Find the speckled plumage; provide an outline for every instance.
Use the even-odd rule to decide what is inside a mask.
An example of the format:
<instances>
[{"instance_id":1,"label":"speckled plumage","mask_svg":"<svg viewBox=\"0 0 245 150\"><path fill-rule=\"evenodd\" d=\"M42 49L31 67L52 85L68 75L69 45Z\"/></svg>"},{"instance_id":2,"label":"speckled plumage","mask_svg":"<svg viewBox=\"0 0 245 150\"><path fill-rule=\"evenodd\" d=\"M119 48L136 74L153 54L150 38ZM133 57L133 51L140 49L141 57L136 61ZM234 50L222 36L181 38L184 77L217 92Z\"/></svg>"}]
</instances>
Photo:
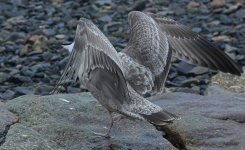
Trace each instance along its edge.
<instances>
[{"instance_id":1,"label":"speckled plumage","mask_svg":"<svg viewBox=\"0 0 245 150\"><path fill-rule=\"evenodd\" d=\"M131 118L135 119L146 120L153 124L163 125L172 121L177 118L176 116L163 110L162 108L152 103L144 98L135 91L128 83L125 78L125 69L118 54L107 38L103 34L90 20L84 19L80 19L77 27L75 41L74 46L72 51L67 65L64 71L58 84L62 83L63 81L70 80L74 80L78 77L81 84L89 90L92 94L110 113L115 112L119 113Z\"/></svg>"},{"instance_id":2,"label":"speckled plumage","mask_svg":"<svg viewBox=\"0 0 245 150\"><path fill-rule=\"evenodd\" d=\"M138 93L142 94L149 93L154 94L162 92L170 66L172 56L174 56L189 63L196 64L213 69L234 74L239 75L243 72L240 65L238 65L221 50L213 44L187 27L178 23L171 19L160 17L151 13L134 11L129 13L128 18L130 29L129 43L125 49L120 52L125 54L124 57L129 56L132 61L127 62L125 58L121 59L123 66L136 66L135 68L131 67L124 67L131 70L126 70L126 79L129 81L138 81L129 83ZM144 70L150 70L151 73L147 72ZM137 66L141 66L140 71ZM141 78L138 78L139 74ZM148 76L151 74L151 77Z\"/></svg>"},{"instance_id":3,"label":"speckled plumage","mask_svg":"<svg viewBox=\"0 0 245 150\"><path fill-rule=\"evenodd\" d=\"M128 17L130 28L130 37L128 45L122 52L118 53L116 51L109 41L99 29L90 21L84 18L79 20L74 45L67 65L58 84L68 80L74 80L78 77L82 85L90 91L93 95L110 113L115 112L119 113L131 118L137 119L146 120L155 125L163 125L179 118L171 113L165 111L160 107L147 100L140 95L149 92L154 94L162 91L170 67L172 55L191 63L195 63L216 70L220 70L224 72L228 72L239 75L242 73L242 68L235 63L222 51L199 35L193 32L188 28L170 19L163 18L159 18L153 14L134 11L129 13ZM110 128L110 130L113 124L113 120Z\"/></svg>"},{"instance_id":4,"label":"speckled plumage","mask_svg":"<svg viewBox=\"0 0 245 150\"><path fill-rule=\"evenodd\" d=\"M238 65L216 46L204 38L187 27L171 19L159 17L151 13L134 11L129 13L128 18L130 29L130 37L128 45L122 51L117 54L119 57L125 77L129 83L136 91L142 95L146 93L156 94L157 93L162 92L171 63L172 56L174 56L189 63L196 64L212 69L239 75L243 72L240 65ZM71 51L72 44L67 48ZM102 33L97 30L94 31Z\"/></svg>"}]
</instances>

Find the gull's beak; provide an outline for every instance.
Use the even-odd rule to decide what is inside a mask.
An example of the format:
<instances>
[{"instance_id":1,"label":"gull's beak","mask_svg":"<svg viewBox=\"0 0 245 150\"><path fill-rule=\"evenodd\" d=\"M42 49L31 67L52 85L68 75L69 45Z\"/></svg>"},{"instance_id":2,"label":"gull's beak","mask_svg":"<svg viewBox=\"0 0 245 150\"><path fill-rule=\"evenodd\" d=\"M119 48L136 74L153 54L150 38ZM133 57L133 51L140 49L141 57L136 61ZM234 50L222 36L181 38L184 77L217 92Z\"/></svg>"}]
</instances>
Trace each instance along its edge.
<instances>
[{"instance_id":1,"label":"gull's beak","mask_svg":"<svg viewBox=\"0 0 245 150\"><path fill-rule=\"evenodd\" d=\"M66 49L71 53L72 50L74 46L74 41L72 44L68 45L62 45L62 47Z\"/></svg>"}]
</instances>

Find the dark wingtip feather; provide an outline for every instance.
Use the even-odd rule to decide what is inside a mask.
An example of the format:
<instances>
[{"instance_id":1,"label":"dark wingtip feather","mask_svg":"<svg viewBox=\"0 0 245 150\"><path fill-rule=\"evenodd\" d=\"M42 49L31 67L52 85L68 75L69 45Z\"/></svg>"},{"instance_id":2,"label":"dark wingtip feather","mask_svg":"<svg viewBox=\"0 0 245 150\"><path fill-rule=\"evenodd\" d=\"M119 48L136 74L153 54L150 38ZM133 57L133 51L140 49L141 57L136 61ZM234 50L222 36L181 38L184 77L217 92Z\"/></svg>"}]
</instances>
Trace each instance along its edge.
<instances>
[{"instance_id":1,"label":"dark wingtip feather","mask_svg":"<svg viewBox=\"0 0 245 150\"><path fill-rule=\"evenodd\" d=\"M234 73L233 74L241 76L242 73L244 73L242 66L240 64L234 63L234 65L235 67L233 68L236 68Z\"/></svg>"},{"instance_id":2,"label":"dark wingtip feather","mask_svg":"<svg viewBox=\"0 0 245 150\"><path fill-rule=\"evenodd\" d=\"M147 121L154 125L167 125L165 124L171 123L175 120L179 120L181 118L173 114L166 111L159 111L161 112L153 113L150 115L141 114Z\"/></svg>"}]
</instances>

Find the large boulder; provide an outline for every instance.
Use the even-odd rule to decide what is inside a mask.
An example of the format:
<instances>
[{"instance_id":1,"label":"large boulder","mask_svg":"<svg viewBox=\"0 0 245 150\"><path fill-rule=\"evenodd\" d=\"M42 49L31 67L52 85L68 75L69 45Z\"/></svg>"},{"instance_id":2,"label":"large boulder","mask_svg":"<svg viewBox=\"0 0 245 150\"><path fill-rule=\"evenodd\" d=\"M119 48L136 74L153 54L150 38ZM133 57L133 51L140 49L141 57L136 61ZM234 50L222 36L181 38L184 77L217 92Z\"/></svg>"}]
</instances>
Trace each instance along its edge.
<instances>
[{"instance_id":1,"label":"large boulder","mask_svg":"<svg viewBox=\"0 0 245 150\"><path fill-rule=\"evenodd\" d=\"M18 121L18 120L17 116L10 112L8 110L4 104L5 103L0 102L0 146L2 142L3 144L5 140L5 135L7 134L9 127Z\"/></svg>"},{"instance_id":2,"label":"large boulder","mask_svg":"<svg viewBox=\"0 0 245 150\"><path fill-rule=\"evenodd\" d=\"M181 119L176 121L172 124L163 127L159 127L159 129L165 131L166 135L164 136L176 146L181 148L192 149L201 149L203 150L218 149L222 150L227 149L227 150L234 149L244 149L245 145L245 101L245 93L233 93L222 89L216 86L212 86L209 90L209 96L202 96L193 94L185 93L169 93L165 95L153 97L155 103L159 105L164 105L167 109L178 113L181 117Z\"/></svg>"},{"instance_id":3,"label":"large boulder","mask_svg":"<svg viewBox=\"0 0 245 150\"><path fill-rule=\"evenodd\" d=\"M112 130L112 138L108 139L94 135L92 131L105 133L110 122L109 115L105 109L100 105L95 100L89 93L83 93L81 94L71 94L44 96L23 96L7 102L6 104L10 111L19 116L19 122L11 126L5 138L5 142L0 146L0 150L78 150L89 150L94 149L98 150L117 149L121 150L132 149L141 149L145 150L152 149L158 149L175 150L176 148L172 144L162 137L162 133L156 130L153 126L146 122L140 121L135 121L124 119L117 123L115 125Z\"/></svg>"},{"instance_id":4,"label":"large boulder","mask_svg":"<svg viewBox=\"0 0 245 150\"><path fill-rule=\"evenodd\" d=\"M245 146L245 97L245 93L233 93L222 89L216 86L211 86L207 96L202 96L194 94L178 92L174 93L168 93L150 98L151 101L163 107L167 110L180 116L182 118L176 121L172 124L161 127L157 127L158 131L147 122L124 119L114 125L112 132L113 139L106 139L101 137L97 137L91 132L107 132L106 128L109 124L109 116L105 109L88 93L76 94L63 94L47 96L23 96L7 102L6 105L10 111L19 116L19 121L10 127L6 135L4 141L0 146L0 150L30 150L34 149L45 150L63 150L94 149L98 150L105 149L174 149L178 148L183 149L201 149L205 150L216 149L243 149Z\"/></svg>"}]
</instances>

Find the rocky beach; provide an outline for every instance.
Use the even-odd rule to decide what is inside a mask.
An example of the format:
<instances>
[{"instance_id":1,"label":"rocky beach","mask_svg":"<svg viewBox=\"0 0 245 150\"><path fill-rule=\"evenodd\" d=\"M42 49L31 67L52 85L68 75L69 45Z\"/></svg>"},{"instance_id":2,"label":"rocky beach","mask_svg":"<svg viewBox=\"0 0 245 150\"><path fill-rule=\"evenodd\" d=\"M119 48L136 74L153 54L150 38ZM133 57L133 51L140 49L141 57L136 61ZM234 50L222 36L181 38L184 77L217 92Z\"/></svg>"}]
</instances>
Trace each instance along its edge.
<instances>
[{"instance_id":1,"label":"rocky beach","mask_svg":"<svg viewBox=\"0 0 245 150\"><path fill-rule=\"evenodd\" d=\"M244 96L245 88L245 77L215 72L206 68L189 64L179 60L174 60L170 70L166 84L167 90L172 92L159 97L150 97L152 101L181 116L182 119L164 128L157 126L158 131L149 124L125 119L118 123L113 130L114 139L109 141L92 136L90 130L103 130L103 126L106 126L108 117L106 112L86 90L81 90L79 84L74 83L64 86L64 93L70 93L51 96L48 95L58 81L68 61L69 52L61 46L73 42L78 19L82 17L92 20L108 38L117 51L121 51L128 43L129 35L129 28L127 18L128 13L134 10L151 12L160 16L172 18L180 23L190 27L193 31L199 33L217 45L224 51L236 62L245 67L245 2L241 0L185 0L181 1L175 0L141 0L137 1L111 0L76 0L72 1L62 0L33 1L23 0L0 1L0 150L38 149L43 150L52 149L92 149L96 150L117 149L227 149L244 149L245 134L244 122L245 116ZM132 128L134 132L129 129Z\"/></svg>"}]
</instances>

